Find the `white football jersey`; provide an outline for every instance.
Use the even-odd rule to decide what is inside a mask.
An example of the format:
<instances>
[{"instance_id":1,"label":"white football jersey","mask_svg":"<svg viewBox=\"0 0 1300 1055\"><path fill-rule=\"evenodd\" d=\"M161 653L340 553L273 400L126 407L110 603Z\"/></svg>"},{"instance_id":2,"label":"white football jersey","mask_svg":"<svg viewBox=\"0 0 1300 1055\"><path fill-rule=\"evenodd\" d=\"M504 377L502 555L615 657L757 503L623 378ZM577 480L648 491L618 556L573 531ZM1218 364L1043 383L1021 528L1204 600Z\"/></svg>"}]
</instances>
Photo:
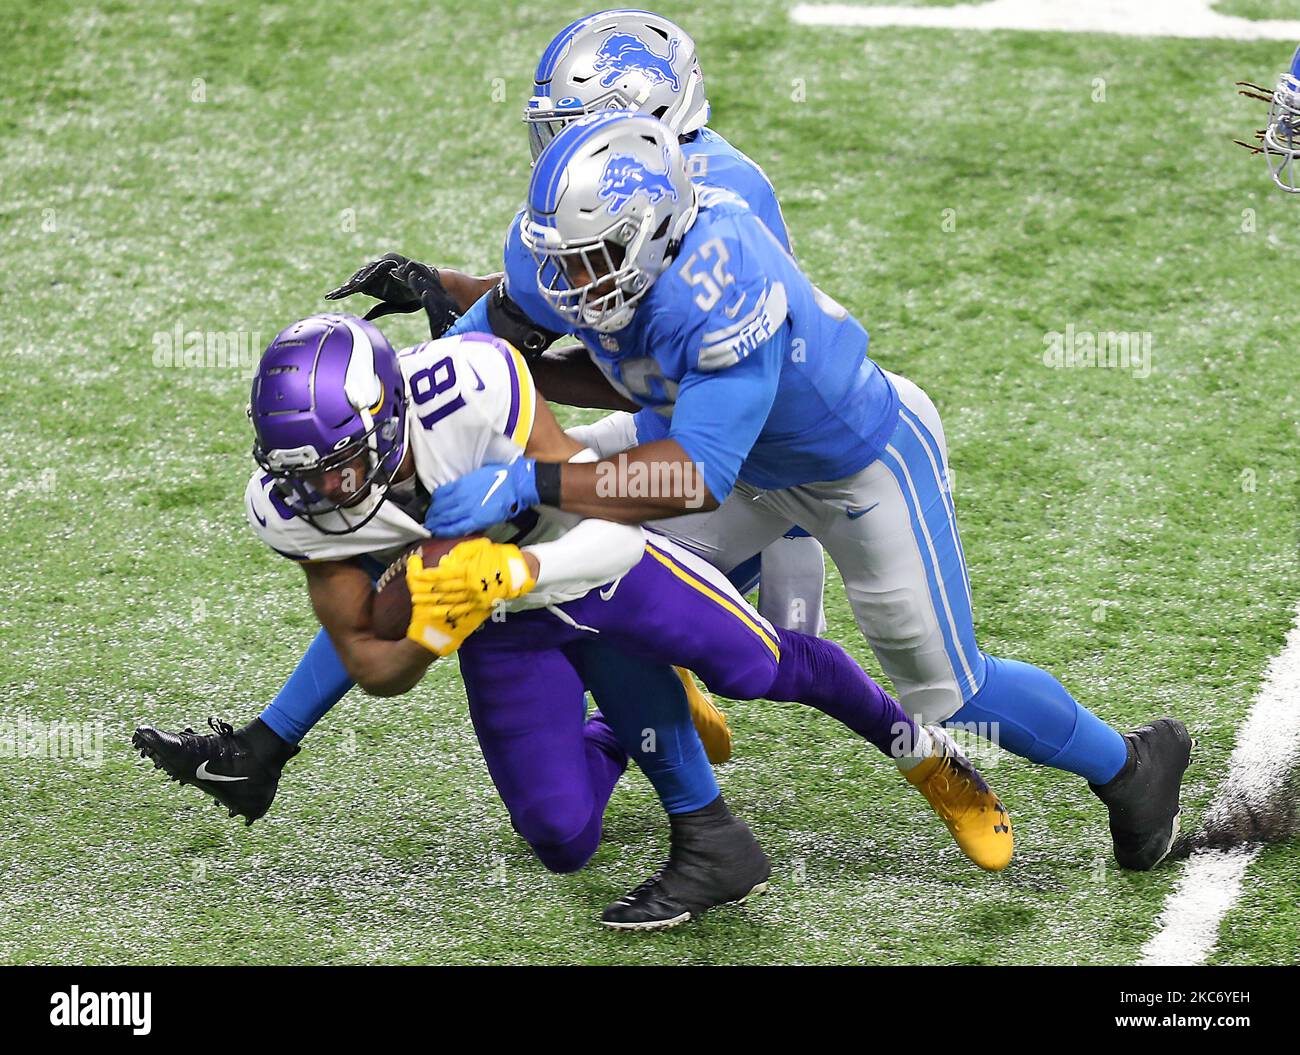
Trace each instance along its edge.
<instances>
[{"instance_id":1,"label":"white football jersey","mask_svg":"<svg viewBox=\"0 0 1300 1055\"><path fill-rule=\"evenodd\" d=\"M273 489L271 476L257 470L250 479L245 496L246 513L255 533L276 552L299 563L369 557L385 567L421 540L431 537L422 522L429 495L437 488L485 465L511 463L523 453L532 429L538 398L524 358L506 342L465 335L424 342L397 353L407 390L407 437L416 470L413 478L391 487L372 520L348 534L328 534L297 515ZM584 518L539 505L486 532L492 540L533 548L542 567L535 590L506 606L511 609L535 608L571 600L626 573L640 558L645 538L640 528ZM338 531L363 518L373 507L364 500L357 508L317 516L325 527Z\"/></svg>"}]
</instances>

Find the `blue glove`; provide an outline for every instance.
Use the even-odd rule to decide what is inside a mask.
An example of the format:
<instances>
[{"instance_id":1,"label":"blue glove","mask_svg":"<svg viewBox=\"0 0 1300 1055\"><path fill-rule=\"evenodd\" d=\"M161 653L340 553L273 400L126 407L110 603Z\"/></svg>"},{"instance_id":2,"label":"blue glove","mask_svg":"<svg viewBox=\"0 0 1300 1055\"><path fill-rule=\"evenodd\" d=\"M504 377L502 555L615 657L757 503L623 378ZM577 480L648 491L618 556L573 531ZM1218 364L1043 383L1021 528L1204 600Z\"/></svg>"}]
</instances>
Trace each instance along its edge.
<instances>
[{"instance_id":1,"label":"blue glove","mask_svg":"<svg viewBox=\"0 0 1300 1055\"><path fill-rule=\"evenodd\" d=\"M423 524L436 537L454 538L484 531L491 526L510 520L524 510L540 503L535 478L535 459L520 457L508 465L488 465L435 489Z\"/></svg>"}]
</instances>

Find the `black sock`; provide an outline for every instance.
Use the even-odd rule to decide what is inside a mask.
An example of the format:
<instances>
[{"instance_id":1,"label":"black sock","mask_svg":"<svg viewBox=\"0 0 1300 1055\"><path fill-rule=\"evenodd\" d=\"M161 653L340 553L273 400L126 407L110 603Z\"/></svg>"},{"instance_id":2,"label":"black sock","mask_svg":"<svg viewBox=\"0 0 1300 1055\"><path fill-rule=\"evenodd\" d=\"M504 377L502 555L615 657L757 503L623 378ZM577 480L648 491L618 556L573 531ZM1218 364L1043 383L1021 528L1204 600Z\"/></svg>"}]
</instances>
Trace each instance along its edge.
<instances>
[{"instance_id":1,"label":"black sock","mask_svg":"<svg viewBox=\"0 0 1300 1055\"><path fill-rule=\"evenodd\" d=\"M258 717L254 719L235 734L247 743L251 752L260 760L273 764L282 765L299 751L297 745L291 744L280 736Z\"/></svg>"}]
</instances>

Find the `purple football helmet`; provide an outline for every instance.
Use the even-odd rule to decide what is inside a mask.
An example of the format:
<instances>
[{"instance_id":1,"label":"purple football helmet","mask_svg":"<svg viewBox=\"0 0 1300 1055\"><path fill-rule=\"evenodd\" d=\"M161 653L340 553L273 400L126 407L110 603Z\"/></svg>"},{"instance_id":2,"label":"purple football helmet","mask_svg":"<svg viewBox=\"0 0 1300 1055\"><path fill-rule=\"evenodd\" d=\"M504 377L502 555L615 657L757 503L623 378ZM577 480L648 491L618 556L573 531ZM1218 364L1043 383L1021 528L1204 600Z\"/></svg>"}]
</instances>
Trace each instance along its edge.
<instances>
[{"instance_id":1,"label":"purple football helmet","mask_svg":"<svg viewBox=\"0 0 1300 1055\"><path fill-rule=\"evenodd\" d=\"M393 347L373 324L350 315L319 314L282 329L264 352L253 380L249 413L256 435L253 454L259 466L274 479L274 487L292 511L326 534L347 534L367 524L378 511L406 452L406 409L403 377ZM334 473L330 495L323 492L320 482Z\"/></svg>"}]
</instances>

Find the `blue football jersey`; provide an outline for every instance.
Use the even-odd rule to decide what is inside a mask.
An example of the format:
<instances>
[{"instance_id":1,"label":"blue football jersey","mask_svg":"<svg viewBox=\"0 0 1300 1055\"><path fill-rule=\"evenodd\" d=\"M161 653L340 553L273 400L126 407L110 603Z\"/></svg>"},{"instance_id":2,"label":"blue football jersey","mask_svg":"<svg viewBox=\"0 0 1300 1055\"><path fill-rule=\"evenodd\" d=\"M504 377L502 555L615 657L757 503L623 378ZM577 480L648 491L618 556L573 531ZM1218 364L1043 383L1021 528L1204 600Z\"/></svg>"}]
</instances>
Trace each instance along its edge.
<instances>
[{"instance_id":1,"label":"blue football jersey","mask_svg":"<svg viewBox=\"0 0 1300 1055\"><path fill-rule=\"evenodd\" d=\"M723 501L738 479L767 490L847 477L877 459L898 418L898 397L890 381L868 355L867 330L807 279L774 229L732 189L702 185L698 215L674 259L641 300L628 326L612 335L570 325L551 308L539 290L536 262L522 244L519 214L507 237L504 256L505 283L511 298L537 326L578 337L613 386L661 420L638 414L638 439L665 434L675 439L702 468L713 497ZM705 137L698 150L716 149L707 163L710 174L747 172L750 193L768 201L783 234L776 198L761 171L720 137ZM481 300L450 332L487 329L486 311Z\"/></svg>"},{"instance_id":2,"label":"blue football jersey","mask_svg":"<svg viewBox=\"0 0 1300 1055\"><path fill-rule=\"evenodd\" d=\"M790 239L774 188L760 167L721 136L707 128L702 128L681 146L688 174L695 182L726 189L738 195L772 232L784 248L791 250Z\"/></svg>"},{"instance_id":3,"label":"blue football jersey","mask_svg":"<svg viewBox=\"0 0 1300 1055\"><path fill-rule=\"evenodd\" d=\"M868 355L868 334L848 312L814 287L768 229L733 195L705 188L699 213L674 260L638 305L630 325L608 336L583 328L576 332L611 383L638 403L670 419L668 432L702 467L713 496L722 500L738 478L765 490L850 476L877 458L897 420L898 397L887 377Z\"/></svg>"},{"instance_id":4,"label":"blue football jersey","mask_svg":"<svg viewBox=\"0 0 1300 1055\"><path fill-rule=\"evenodd\" d=\"M738 195L769 229L785 249L792 251L790 239L775 190L760 166L720 135L707 128L702 128L681 145L689 176L698 183L721 187ZM644 410L635 415L639 443L646 443L666 437L670 431L668 418L651 410Z\"/></svg>"},{"instance_id":5,"label":"blue football jersey","mask_svg":"<svg viewBox=\"0 0 1300 1055\"><path fill-rule=\"evenodd\" d=\"M790 237L772 182L754 160L734 147L712 129L700 129L681 145L681 156L686 158L686 171L695 182L723 188L739 196L785 248L790 249ZM668 436L668 418L653 411L641 411L637 416L637 437L642 444Z\"/></svg>"}]
</instances>

